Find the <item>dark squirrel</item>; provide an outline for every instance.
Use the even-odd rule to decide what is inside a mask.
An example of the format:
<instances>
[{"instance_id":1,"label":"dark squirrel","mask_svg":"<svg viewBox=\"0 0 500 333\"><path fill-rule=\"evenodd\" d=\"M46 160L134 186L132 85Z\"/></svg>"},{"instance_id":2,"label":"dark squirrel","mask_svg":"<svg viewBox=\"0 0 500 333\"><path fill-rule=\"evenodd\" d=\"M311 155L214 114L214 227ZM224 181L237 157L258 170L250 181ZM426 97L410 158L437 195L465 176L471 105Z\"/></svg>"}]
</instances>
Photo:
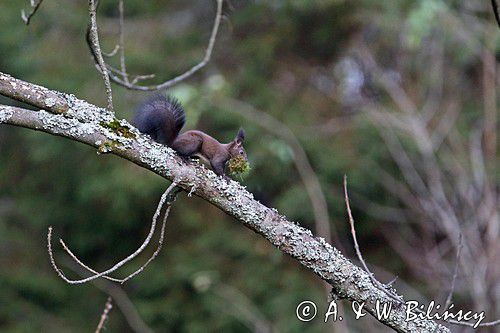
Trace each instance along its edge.
<instances>
[{"instance_id":1,"label":"dark squirrel","mask_svg":"<svg viewBox=\"0 0 500 333\"><path fill-rule=\"evenodd\" d=\"M245 132L242 127L233 141L225 144L219 142L209 135L201 131L195 130L190 130L183 133L179 134L185 123L185 113L184 109L178 100L171 96L157 95L148 100L138 108L134 121L135 126L143 133L148 135L155 141L173 148L179 155L185 158L196 156L204 158L208 161L216 174L227 178L225 171L226 164L232 157L241 156L248 162L246 153L243 147L243 143L245 138Z\"/></svg>"}]
</instances>

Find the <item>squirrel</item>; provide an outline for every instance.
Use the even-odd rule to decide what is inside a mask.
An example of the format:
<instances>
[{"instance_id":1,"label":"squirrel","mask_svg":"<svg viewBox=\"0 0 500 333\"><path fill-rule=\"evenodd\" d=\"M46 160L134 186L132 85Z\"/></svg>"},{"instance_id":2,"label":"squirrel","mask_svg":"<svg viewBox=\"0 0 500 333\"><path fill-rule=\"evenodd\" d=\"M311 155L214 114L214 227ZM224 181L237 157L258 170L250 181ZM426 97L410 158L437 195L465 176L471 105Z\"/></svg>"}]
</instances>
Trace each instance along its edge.
<instances>
[{"instance_id":1,"label":"squirrel","mask_svg":"<svg viewBox=\"0 0 500 333\"><path fill-rule=\"evenodd\" d=\"M195 156L203 158L207 160L216 174L229 180L225 173L226 164L232 157L241 156L247 163L248 160L245 149L243 147L245 136L244 128L240 128L235 138L230 142L225 144L218 141L211 136L199 130L190 130L183 133L179 134L185 123L185 110L176 98L171 96L156 95L150 99L147 100L138 108L133 122L140 132L147 134L155 141L173 148L181 157L186 158Z\"/></svg>"}]
</instances>

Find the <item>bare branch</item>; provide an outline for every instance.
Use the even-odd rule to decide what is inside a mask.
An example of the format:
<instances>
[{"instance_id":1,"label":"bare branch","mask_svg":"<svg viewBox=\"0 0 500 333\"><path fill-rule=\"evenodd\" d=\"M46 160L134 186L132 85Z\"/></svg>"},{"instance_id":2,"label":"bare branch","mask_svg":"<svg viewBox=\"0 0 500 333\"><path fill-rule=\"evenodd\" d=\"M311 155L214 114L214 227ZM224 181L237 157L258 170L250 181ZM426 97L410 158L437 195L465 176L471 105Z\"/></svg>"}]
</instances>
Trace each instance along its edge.
<instances>
[{"instance_id":1,"label":"bare branch","mask_svg":"<svg viewBox=\"0 0 500 333\"><path fill-rule=\"evenodd\" d=\"M96 271L91 268L84 263L69 249L62 239L58 240L63 248L74 261L82 267L94 274L98 274L100 273ZM111 281L121 283L122 280L108 276L109 275L104 275L101 277ZM50 252L49 253L49 257L54 255L50 253L51 251L52 252L51 244L50 243L48 248ZM54 262L53 264L51 259L51 261L52 265L54 269L55 259ZM66 278L62 279L69 283ZM48 239L49 243L52 239Z\"/></svg>"},{"instance_id":2,"label":"bare branch","mask_svg":"<svg viewBox=\"0 0 500 333\"><path fill-rule=\"evenodd\" d=\"M493 167L498 162L496 158L497 144L498 111L497 108L497 64L495 56L495 46L490 44L494 44L495 36L498 32L498 30L494 31L495 35L491 32L491 29L485 33L485 39L487 40L491 39L492 41L488 43L488 47L484 47L481 58L482 62L482 80L484 112L484 144L485 158ZM498 7L497 5L495 13L498 14Z\"/></svg>"},{"instance_id":3,"label":"bare branch","mask_svg":"<svg viewBox=\"0 0 500 333\"><path fill-rule=\"evenodd\" d=\"M120 156L168 179L178 181L178 186L188 191L195 186L194 194L211 203L233 217L243 225L261 235L282 252L289 255L332 286L336 295L351 302L364 303L366 311L377 318L374 301L378 300L383 303L390 303L394 300L372 283L372 277L362 269L352 263L322 238L315 237L311 231L292 222L272 208L267 207L255 200L251 194L237 182L228 182L197 163L186 163L169 148L153 142L147 137L130 128L130 132L134 136L126 137L115 133L99 123L113 120L112 115L93 105L78 99L71 95L60 94L71 107L64 116L43 111L33 111L11 106L0 106L0 123L30 128L68 138L97 148L107 140L115 140L119 147L111 149L110 153ZM393 308L388 318L380 318L379 321L399 332L450 332L447 328L430 319L418 318L413 321L405 321L405 306ZM30 83L24 82L27 92L32 88ZM24 93L22 98L29 100L34 97ZM0 73L0 82L8 76ZM128 127L127 123L123 120L119 123Z\"/></svg>"},{"instance_id":4,"label":"bare branch","mask_svg":"<svg viewBox=\"0 0 500 333\"><path fill-rule=\"evenodd\" d=\"M431 135L431 139L432 145L434 150L437 151L445 139L453 128L455 124L459 114L459 104L457 100L453 100L447 107L444 114L440 119L435 129Z\"/></svg>"},{"instance_id":5,"label":"bare branch","mask_svg":"<svg viewBox=\"0 0 500 333\"><path fill-rule=\"evenodd\" d=\"M29 25L31 19L35 14L37 12L43 1L44 0L39 0L36 2L35 3L36 0L30 0L31 11L28 15L24 10L24 8L21 12L22 19L26 25Z\"/></svg>"},{"instance_id":6,"label":"bare branch","mask_svg":"<svg viewBox=\"0 0 500 333\"><path fill-rule=\"evenodd\" d=\"M102 51L103 56L107 57L111 57L115 56L120 48L121 47L117 44L112 51L108 53L103 51L103 53Z\"/></svg>"},{"instance_id":7,"label":"bare branch","mask_svg":"<svg viewBox=\"0 0 500 333\"><path fill-rule=\"evenodd\" d=\"M308 195L314 213L316 230L317 234L329 242L331 241L332 233L336 242L340 247L340 241L336 229L330 225L330 218L327 203L319 179L310 162L305 151L300 142L291 129L279 120L267 113L256 109L252 105L233 99L227 98L223 98L220 103L225 105L227 110L234 112L242 116L246 119L252 121L271 133L278 136L286 142L293 151L293 159L297 170L301 178Z\"/></svg>"},{"instance_id":8,"label":"bare branch","mask_svg":"<svg viewBox=\"0 0 500 333\"><path fill-rule=\"evenodd\" d=\"M315 230L319 237L323 237L327 242L331 242L332 238L332 234L338 248L342 250L340 238L335 227L330 224L330 218L326 199L318 177L312 166L302 145L291 129L282 122L271 115L255 108L251 105L234 99L224 98L220 102L228 107L226 109L236 113L247 119L252 121L266 130L284 140L293 152L293 160L311 203L314 216ZM328 296L331 292L331 286L325 284L325 289Z\"/></svg>"},{"instance_id":9,"label":"bare branch","mask_svg":"<svg viewBox=\"0 0 500 333\"><path fill-rule=\"evenodd\" d=\"M174 181L167 189L162 196L159 203L153 218L153 221L149 232L145 240L139 248L133 253L109 269L99 273L89 267L76 257L65 244L62 239L60 241L63 247L66 251L78 264L95 274L95 275L79 280L69 280L64 274L61 269L58 268L53 257L51 245L51 237L52 227L49 227L48 238L48 248L51 264L61 278L66 282L70 284L80 284L89 282L100 277L105 277L113 281L123 283L139 273L155 258L161 248L165 226L171 202L169 202L169 206L163 220L163 224L158 248L153 255L140 269L126 277L124 280L118 280L114 278L110 278L108 275L117 270L125 264L139 255L148 245L154 233L157 219L166 200L170 193L178 184Z\"/></svg>"},{"instance_id":10,"label":"bare branch","mask_svg":"<svg viewBox=\"0 0 500 333\"><path fill-rule=\"evenodd\" d=\"M92 284L97 288L111 297L112 297L114 303L119 309L132 330L138 333L151 333L153 332L140 316L135 306L128 296L125 290L121 286L103 279L93 280ZM63 258L61 261L63 265L72 270L83 278L86 270L79 266L73 261L68 258Z\"/></svg>"},{"instance_id":11,"label":"bare branch","mask_svg":"<svg viewBox=\"0 0 500 333\"><path fill-rule=\"evenodd\" d=\"M130 75L126 72L124 51L123 46L123 18L122 20L123 11L120 12L120 50L121 48L120 58L121 68L120 75L116 75L117 71L109 65L105 65L110 79L114 82L128 89L143 91L155 91L169 88L178 83L188 78L201 69L210 61L219 28L221 22L222 14L223 0L216 0L217 4L217 10L208 45L205 51L205 55L201 61L182 74L174 78L159 84L146 86L136 84L139 80L148 79L152 77L151 75L142 75L136 76L131 83L129 79ZM88 43L93 56L96 63L100 64L99 60L91 44ZM105 67L100 65L101 71ZM120 1L120 6L124 6L123 5Z\"/></svg>"},{"instance_id":12,"label":"bare branch","mask_svg":"<svg viewBox=\"0 0 500 333\"><path fill-rule=\"evenodd\" d=\"M365 271L369 273L371 275L373 275L368 268L363 258L357 241L356 232L354 224L354 220L352 214L349 202L349 199L347 189L347 177L345 174L344 176L343 184L344 188L344 193L346 206L348 214L350 227L356 253L358 258L362 264Z\"/></svg>"},{"instance_id":13,"label":"bare branch","mask_svg":"<svg viewBox=\"0 0 500 333\"><path fill-rule=\"evenodd\" d=\"M123 77L126 83L129 83L128 75L127 73L125 59L124 37L124 5L123 0L119 0L119 40L120 62L120 69L123 74Z\"/></svg>"},{"instance_id":14,"label":"bare branch","mask_svg":"<svg viewBox=\"0 0 500 333\"><path fill-rule=\"evenodd\" d=\"M214 293L220 297L223 300L221 310L227 312L246 325L249 330L258 333L272 333L274 329L272 325L246 295L239 290L229 285L220 283L214 287ZM226 304L233 304L230 308Z\"/></svg>"},{"instance_id":15,"label":"bare branch","mask_svg":"<svg viewBox=\"0 0 500 333\"><path fill-rule=\"evenodd\" d=\"M113 107L112 92L109 75L101 51L98 33L96 13L97 9L97 4L96 0L89 0L89 12L90 18L86 36L88 44L100 69L101 74L102 74L106 90L107 98L107 107L109 111L113 111Z\"/></svg>"},{"instance_id":16,"label":"bare branch","mask_svg":"<svg viewBox=\"0 0 500 333\"><path fill-rule=\"evenodd\" d=\"M69 108L68 102L64 98L61 93L49 90L47 88L32 84L27 84L23 81L16 79L9 75L4 74L0 72L0 94L6 96L42 109L46 109L58 114L66 112Z\"/></svg>"},{"instance_id":17,"label":"bare branch","mask_svg":"<svg viewBox=\"0 0 500 333\"><path fill-rule=\"evenodd\" d=\"M421 109L415 101L420 101L420 96L405 91L397 78L379 66L368 48L363 45L356 49L366 67L391 99L397 110L389 110L380 103L370 100L369 107L377 110L369 113L386 145L391 156L404 178L404 183L397 180L384 184L388 177L379 177L382 186L399 196L400 200L419 217L414 217L413 230L408 228L410 237L414 239L407 248L403 247L404 239L388 239L401 256L413 264L415 272L432 283L439 279L448 285L450 281L449 272L444 272L445 253L453 248L457 254L458 264L467 272L464 276L470 289L463 292L469 292L476 308L483 309L489 307L498 276L498 270L492 268L488 261L494 260L499 231L498 192L494 179L497 139L496 141L497 122L495 61L492 45L476 41L483 66L483 93L484 115L481 124L477 123L463 131L457 127L463 102L460 95L449 92L450 88L431 96L435 101L428 100ZM422 255L429 265L422 265L421 258L415 258L411 244L427 245L422 247ZM459 268L455 267L451 290L446 302L450 304ZM485 35L484 41L493 41L490 28ZM459 241L462 231L467 242ZM449 69L439 68L439 76ZM466 143L467 133L470 137L468 150ZM437 66L447 65L439 60ZM425 74L424 78L429 81L429 75ZM495 309L494 299L491 308ZM402 144L408 139L409 144ZM432 272L425 266L432 267ZM445 93L447 100L443 101ZM397 188L391 189L396 184Z\"/></svg>"},{"instance_id":18,"label":"bare branch","mask_svg":"<svg viewBox=\"0 0 500 333\"><path fill-rule=\"evenodd\" d=\"M166 224L167 219L171 208L171 203L168 203L168 206L164 215L157 248L151 257L138 269L123 279L119 279L111 277L107 275L103 275L102 277L108 280L116 282L123 284L135 276L142 272L151 261L154 260L159 253L162 247L163 243ZM81 266L92 273L97 275L101 274L88 266L75 256L62 240L60 240L61 245L62 245L64 250L69 254L71 258Z\"/></svg>"},{"instance_id":19,"label":"bare branch","mask_svg":"<svg viewBox=\"0 0 500 333\"><path fill-rule=\"evenodd\" d=\"M105 323L108 319L109 312L110 312L113 306L112 303L112 298L110 297L109 296L106 302L97 327L95 331L95 333L100 333L103 328Z\"/></svg>"},{"instance_id":20,"label":"bare branch","mask_svg":"<svg viewBox=\"0 0 500 333\"><path fill-rule=\"evenodd\" d=\"M499 6L497 0L491 0L491 2L495 19L500 29L500 15Z\"/></svg>"},{"instance_id":21,"label":"bare branch","mask_svg":"<svg viewBox=\"0 0 500 333\"><path fill-rule=\"evenodd\" d=\"M443 308L446 309L450 306L455 287L456 279L458 274L458 270L460 259L461 251L463 246L462 243L462 234L460 234L459 241L459 245L457 249L456 255L456 259L454 271L451 284L450 290Z\"/></svg>"},{"instance_id":22,"label":"bare branch","mask_svg":"<svg viewBox=\"0 0 500 333\"><path fill-rule=\"evenodd\" d=\"M374 277L373 273L369 269L366 264L360 250L357 240L353 217L351 211L347 189L347 177L348 176L344 175L344 182L343 180L344 189L345 201L348 214L350 227L355 249L357 256L366 272L367 272L371 279L373 284L377 286L379 289L385 293L392 299L398 303L402 303L402 299L400 296L393 293L387 290L387 286L385 286L377 280ZM389 286L396 280L394 279L387 285Z\"/></svg>"},{"instance_id":23,"label":"bare branch","mask_svg":"<svg viewBox=\"0 0 500 333\"><path fill-rule=\"evenodd\" d=\"M164 238L164 235L166 224L167 219L171 206L168 206L168 207L163 220L159 239L157 248L151 257L138 269L134 272L130 274L125 278L120 281L120 283L124 284L124 283L143 271L148 264L153 260L154 260L159 253L162 247Z\"/></svg>"}]
</instances>

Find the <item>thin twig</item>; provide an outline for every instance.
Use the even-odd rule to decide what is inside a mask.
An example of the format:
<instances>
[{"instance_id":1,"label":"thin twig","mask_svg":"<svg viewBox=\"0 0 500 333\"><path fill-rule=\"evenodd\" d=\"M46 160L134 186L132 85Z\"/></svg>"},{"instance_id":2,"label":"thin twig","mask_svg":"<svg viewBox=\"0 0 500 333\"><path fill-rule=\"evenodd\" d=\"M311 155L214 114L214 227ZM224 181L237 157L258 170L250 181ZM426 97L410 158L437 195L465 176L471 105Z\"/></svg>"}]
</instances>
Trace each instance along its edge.
<instances>
[{"instance_id":1,"label":"thin twig","mask_svg":"<svg viewBox=\"0 0 500 333\"><path fill-rule=\"evenodd\" d=\"M164 215L157 248L151 257L138 269L126 277L122 279L114 278L107 275L103 275L102 277L108 280L116 282L123 284L143 271L150 262L156 258L162 248L167 219L171 208L171 203L168 203L168 206ZM71 258L81 266L90 272L94 274L101 274L95 270L88 266L84 263L77 257L72 252L66 245L62 240L60 240L61 245L62 245L64 250L69 254Z\"/></svg>"},{"instance_id":2,"label":"thin twig","mask_svg":"<svg viewBox=\"0 0 500 333\"><path fill-rule=\"evenodd\" d=\"M63 272L56 264L55 260L53 256L53 253L51 245L52 241L52 226L49 226L48 230L47 239L47 247L49 255L49 258L52 266L61 279L65 280L67 282L69 281L66 277Z\"/></svg>"},{"instance_id":3,"label":"thin twig","mask_svg":"<svg viewBox=\"0 0 500 333\"><path fill-rule=\"evenodd\" d=\"M39 8L43 1L44 0L38 0L35 4L35 0L31 0L30 3L32 9L30 13L28 14L27 15L23 8L23 10L21 12L22 19L26 25L30 25L29 24L32 18Z\"/></svg>"},{"instance_id":4,"label":"thin twig","mask_svg":"<svg viewBox=\"0 0 500 333\"><path fill-rule=\"evenodd\" d=\"M112 73L123 76L129 76L129 74L122 71L108 64L106 64L107 69ZM133 83L142 80L150 79L155 77L157 75L153 74L146 74L144 75L136 75L132 81Z\"/></svg>"},{"instance_id":5,"label":"thin twig","mask_svg":"<svg viewBox=\"0 0 500 333\"><path fill-rule=\"evenodd\" d=\"M115 56L120 48L121 47L117 44L112 51L108 53L103 51L103 53L102 51L103 56L107 57L111 57Z\"/></svg>"},{"instance_id":6,"label":"thin twig","mask_svg":"<svg viewBox=\"0 0 500 333\"><path fill-rule=\"evenodd\" d=\"M107 270L99 273L87 266L73 254L71 250L66 246L62 240L60 241L67 253L81 266L95 274L86 278L78 280L74 280L68 279L57 265L54 259L51 245L52 227L49 227L48 238L48 250L51 263L53 267L60 277L66 282L70 284L83 284L101 277L104 277L113 281L122 283L125 281L107 276L121 267L125 264L139 255L149 243L154 233L157 219L161 211L161 209L171 191L177 186L177 182L172 182L172 183L162 196L160 202L154 215L150 230L143 244L133 253ZM151 262L158 253L163 241L163 236L166 219L166 215L163 222L162 232L159 243L160 243L159 249L157 249L151 258L138 270L139 272L143 270L145 266ZM138 274L137 271L131 274L134 276ZM130 279L130 275L124 279L126 280Z\"/></svg>"},{"instance_id":7,"label":"thin twig","mask_svg":"<svg viewBox=\"0 0 500 333\"><path fill-rule=\"evenodd\" d=\"M106 69L106 65L103 58L102 53L100 46L98 32L96 14L97 9L96 0L89 0L89 12L90 18L86 36L89 47L90 47L95 60L100 69L101 74L102 74L106 90L107 98L107 107L109 111L113 111L113 107L112 92L109 75L108 71Z\"/></svg>"},{"instance_id":8,"label":"thin twig","mask_svg":"<svg viewBox=\"0 0 500 333\"><path fill-rule=\"evenodd\" d=\"M270 114L256 108L250 104L242 102L236 99L224 98L218 98L214 101L217 105L221 105L227 110L237 114L255 123L274 135L284 140L293 152L293 161L306 190L312 209L314 216L316 231L319 236L330 242L332 238L332 233L338 247L342 250L340 239L335 226L330 224L330 217L327 202L319 178L312 165L306 152L299 139L289 127L284 123Z\"/></svg>"},{"instance_id":9,"label":"thin twig","mask_svg":"<svg viewBox=\"0 0 500 333\"><path fill-rule=\"evenodd\" d=\"M128 296L125 290L119 285L102 279L92 281L93 285L107 295L111 296L114 304L122 313L125 319L133 331L139 333L151 333L153 332L140 316L134 304ZM61 261L64 266L72 270L81 277L85 277L86 270L79 266L73 261L68 258L63 258Z\"/></svg>"},{"instance_id":10,"label":"thin twig","mask_svg":"<svg viewBox=\"0 0 500 333\"><path fill-rule=\"evenodd\" d=\"M267 207L254 199L252 195L236 182L226 183L211 172L183 162L167 149L163 149L157 144L149 144L145 137L140 136L134 140L130 149L113 151L112 153L154 172L165 178L172 179L176 177L182 177L181 187L188 188L190 184L196 183L201 187L197 193L200 197L234 218L241 225L256 232L284 253L293 258L310 272L330 283L337 293L351 302L368 302L375 297L383 302L392 301L389 297L381 293L374 285L365 283L369 276L364 270L358 268L346 258L334 247L313 235L311 231L292 222L272 208ZM96 140L105 139L105 132L99 124L102 114L100 109L75 97L60 94L72 102L74 112L64 116L43 111L34 111L16 107L0 105L0 122L7 125L24 127L54 134L97 147ZM378 320L387 326L399 331L408 330L408 323L405 319L404 307L395 307L389 320ZM415 319L411 326L432 328L439 325L439 332L450 332L447 328L428 318L422 317ZM337 274L338 269L346 269L355 273L357 278L346 280L342 274ZM39 97L31 97L16 90L15 99L27 99L31 101ZM8 76L0 73L0 91L4 82L13 82ZM366 310L377 319L375 307L367 307ZM83 123L77 120L83 111L88 123ZM30 88L35 86L25 81L26 86ZM304 244L307 244L308 251L304 251ZM89 126L91 126L93 133L89 134ZM56 113L50 106L49 111Z\"/></svg>"},{"instance_id":11,"label":"thin twig","mask_svg":"<svg viewBox=\"0 0 500 333\"><path fill-rule=\"evenodd\" d=\"M86 269L92 273L96 274L100 273L96 271L91 268L84 263L70 250L62 239L59 239L60 243L63 248L73 260L81 266ZM107 275L102 276L102 277L108 280L120 283L121 281L120 279L114 278Z\"/></svg>"},{"instance_id":12,"label":"thin twig","mask_svg":"<svg viewBox=\"0 0 500 333\"><path fill-rule=\"evenodd\" d=\"M351 210L349 200L347 189L347 177L348 176L344 175L344 182L343 180L344 188L344 193L346 206L348 214L351 231L353 238L354 245L357 256L366 272L367 272L371 275L373 275L369 269L368 268L361 253L357 240L355 227L354 225L354 221Z\"/></svg>"},{"instance_id":13,"label":"thin twig","mask_svg":"<svg viewBox=\"0 0 500 333\"><path fill-rule=\"evenodd\" d=\"M495 18L496 21L500 29L500 17L499 6L497 0L491 0L491 3L492 5Z\"/></svg>"},{"instance_id":14,"label":"thin twig","mask_svg":"<svg viewBox=\"0 0 500 333\"><path fill-rule=\"evenodd\" d=\"M135 84L142 79L151 78L151 75L140 75L130 82L129 79L130 75L126 72L125 63L125 58L123 48L121 47L120 57L121 67L120 75L114 74L118 71L105 63L102 67L95 49L88 39L87 41L91 52L94 58L94 61L98 64L101 71L105 71L104 68L107 68L106 72L111 81L123 86L128 89L143 91L153 91L166 89L188 78L205 66L210 61L217 35L220 26L222 15L223 0L216 0L217 4L217 10L208 45L205 51L205 55L201 61L182 74L174 78L157 85L144 86ZM120 45L123 45L121 40L123 35L123 26L120 29ZM122 19L120 19L120 24L123 24Z\"/></svg>"},{"instance_id":15,"label":"thin twig","mask_svg":"<svg viewBox=\"0 0 500 333\"><path fill-rule=\"evenodd\" d=\"M163 243L166 224L167 219L170 211L171 206L169 205L165 213L163 221L157 248L151 257L138 269L125 278L120 281L123 284L138 274L142 272L149 263L156 258L156 257L159 253L162 247Z\"/></svg>"},{"instance_id":16,"label":"thin twig","mask_svg":"<svg viewBox=\"0 0 500 333\"><path fill-rule=\"evenodd\" d=\"M119 0L119 40L120 62L120 68L122 73L124 73L123 77L124 77L125 82L129 83L128 75L126 69L125 57L124 40L124 5L123 0Z\"/></svg>"},{"instance_id":17,"label":"thin twig","mask_svg":"<svg viewBox=\"0 0 500 333\"><path fill-rule=\"evenodd\" d=\"M220 309L233 316L239 321L243 323L249 330L258 333L273 333L273 324L266 318L264 314L260 312L258 307L241 291L229 285L220 283L213 288L214 294L218 296L222 300ZM226 304L233 304L229 308Z\"/></svg>"},{"instance_id":18,"label":"thin twig","mask_svg":"<svg viewBox=\"0 0 500 333\"><path fill-rule=\"evenodd\" d=\"M344 175L344 182L343 180L345 201L348 214L350 227L355 249L357 256L368 275L374 286L378 287L382 291L388 296L392 299L398 303L402 303L401 297L387 290L387 286L385 286L374 278L374 276L367 266L365 261L361 253L357 239L353 216L351 211L347 189L347 177L348 176Z\"/></svg>"},{"instance_id":19,"label":"thin twig","mask_svg":"<svg viewBox=\"0 0 500 333\"><path fill-rule=\"evenodd\" d=\"M97 327L95 331L95 333L100 333L103 328L105 323L108 319L109 312L110 312L113 306L112 303L112 298L110 297L109 296L106 302Z\"/></svg>"},{"instance_id":20,"label":"thin twig","mask_svg":"<svg viewBox=\"0 0 500 333\"><path fill-rule=\"evenodd\" d=\"M454 272L450 289L448 296L447 296L445 304L444 309L448 309L451 303L454 291L456 280L458 273L458 269L460 260L461 252L463 246L462 241L462 234L460 234L459 239L459 245L457 249L456 256L456 260L455 265Z\"/></svg>"}]
</instances>

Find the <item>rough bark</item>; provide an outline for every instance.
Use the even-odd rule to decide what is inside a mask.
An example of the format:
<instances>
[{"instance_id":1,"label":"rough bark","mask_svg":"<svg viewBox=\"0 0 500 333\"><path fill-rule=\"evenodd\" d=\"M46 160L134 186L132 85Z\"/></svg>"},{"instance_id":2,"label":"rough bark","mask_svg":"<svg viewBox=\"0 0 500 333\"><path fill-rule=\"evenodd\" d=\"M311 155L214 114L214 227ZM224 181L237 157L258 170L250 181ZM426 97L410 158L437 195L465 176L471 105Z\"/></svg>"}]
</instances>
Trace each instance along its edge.
<instances>
[{"instance_id":1,"label":"rough bark","mask_svg":"<svg viewBox=\"0 0 500 333\"><path fill-rule=\"evenodd\" d=\"M365 310L376 317L375 302L392 303L392 299L384 292L375 286L366 272L352 263L322 238L315 237L311 231L289 220L274 209L265 206L259 202L241 185L235 181L227 182L208 169L196 163L185 163L169 148L153 142L147 137L139 133L124 120L117 122L112 113L81 100L72 95L54 91L19 80L0 72L0 94L31 104L45 110L33 111L17 107L0 105L0 123L25 127L69 138L97 148L102 152L113 153L156 173L168 180L176 180L180 187L200 197L216 206L245 226L262 236L284 253L288 254L331 285L338 298L365 303ZM448 328L426 319L405 320L405 304L394 304L389 318L380 322L399 332L449 332ZM315 320L324 320L321 315Z\"/></svg>"}]
</instances>

